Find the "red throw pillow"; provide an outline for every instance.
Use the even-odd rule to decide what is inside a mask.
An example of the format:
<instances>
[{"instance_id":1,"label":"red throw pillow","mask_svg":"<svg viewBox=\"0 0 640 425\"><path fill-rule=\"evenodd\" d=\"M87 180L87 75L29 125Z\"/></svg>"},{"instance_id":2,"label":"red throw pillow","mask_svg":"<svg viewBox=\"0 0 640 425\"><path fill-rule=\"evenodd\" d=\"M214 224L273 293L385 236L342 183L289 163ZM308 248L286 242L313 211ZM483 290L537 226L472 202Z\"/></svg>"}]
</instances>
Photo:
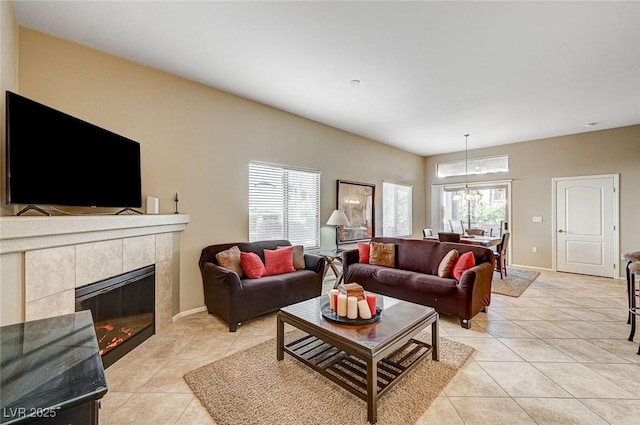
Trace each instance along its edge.
<instances>
[{"instance_id":1,"label":"red throw pillow","mask_svg":"<svg viewBox=\"0 0 640 425\"><path fill-rule=\"evenodd\" d=\"M265 267L261 259L257 254L250 252L241 252L241 265L244 272L246 276L252 279L260 278L265 275Z\"/></svg>"},{"instance_id":2,"label":"red throw pillow","mask_svg":"<svg viewBox=\"0 0 640 425\"><path fill-rule=\"evenodd\" d=\"M357 244L357 248L359 252L359 262L362 263L369 263L370 251L370 243L366 242L358 242Z\"/></svg>"},{"instance_id":3,"label":"red throw pillow","mask_svg":"<svg viewBox=\"0 0 640 425\"><path fill-rule=\"evenodd\" d=\"M460 256L457 261L454 267L453 274L454 278L459 281L461 278L463 273L468 269L475 266L475 258L472 251L468 251Z\"/></svg>"},{"instance_id":4,"label":"red throw pillow","mask_svg":"<svg viewBox=\"0 0 640 425\"><path fill-rule=\"evenodd\" d=\"M294 246L272 250L265 249L264 252L266 272L265 276L277 275L285 273L294 272L295 270L293 263L293 258Z\"/></svg>"}]
</instances>

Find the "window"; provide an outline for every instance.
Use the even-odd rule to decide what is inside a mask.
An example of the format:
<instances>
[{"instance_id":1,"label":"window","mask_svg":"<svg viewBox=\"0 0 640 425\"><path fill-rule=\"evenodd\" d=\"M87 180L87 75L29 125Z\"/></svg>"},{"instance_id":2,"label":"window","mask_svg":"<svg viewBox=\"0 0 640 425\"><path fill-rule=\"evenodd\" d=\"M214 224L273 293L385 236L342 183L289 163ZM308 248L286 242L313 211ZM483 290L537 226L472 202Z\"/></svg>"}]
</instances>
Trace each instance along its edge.
<instances>
[{"instance_id":1,"label":"window","mask_svg":"<svg viewBox=\"0 0 640 425\"><path fill-rule=\"evenodd\" d=\"M432 220L431 225L435 231L452 231L460 234L469 228L477 228L484 229L487 235L497 236L508 226L510 211L510 201L511 181L499 181L497 182L470 183L469 187L473 190L479 192L481 196L479 200L468 201L464 200L454 200L454 194L465 186L460 185L442 186L432 186Z\"/></svg>"},{"instance_id":2,"label":"window","mask_svg":"<svg viewBox=\"0 0 640 425\"><path fill-rule=\"evenodd\" d=\"M439 178L455 176L464 176L467 169L468 169L468 175L493 173L502 172L508 172L508 155L485 158L469 159L467 167L464 160L462 160L437 164L437 177Z\"/></svg>"},{"instance_id":3,"label":"window","mask_svg":"<svg viewBox=\"0 0 640 425\"><path fill-rule=\"evenodd\" d=\"M383 182L383 236L393 237L402 236L412 236L412 186L401 185L387 182Z\"/></svg>"},{"instance_id":4,"label":"window","mask_svg":"<svg viewBox=\"0 0 640 425\"><path fill-rule=\"evenodd\" d=\"M302 245L307 249L320 248L320 171L253 162L250 162L249 167L249 241L284 239L288 240L294 245Z\"/></svg>"}]
</instances>

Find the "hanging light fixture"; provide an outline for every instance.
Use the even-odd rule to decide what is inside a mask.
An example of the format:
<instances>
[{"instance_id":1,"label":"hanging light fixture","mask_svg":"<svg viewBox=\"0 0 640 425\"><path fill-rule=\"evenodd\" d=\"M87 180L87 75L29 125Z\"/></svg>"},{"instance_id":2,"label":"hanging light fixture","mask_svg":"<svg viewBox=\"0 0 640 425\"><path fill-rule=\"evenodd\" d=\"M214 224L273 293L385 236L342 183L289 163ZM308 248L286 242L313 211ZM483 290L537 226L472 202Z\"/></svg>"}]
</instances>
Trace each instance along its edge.
<instances>
[{"instance_id":1,"label":"hanging light fixture","mask_svg":"<svg viewBox=\"0 0 640 425\"><path fill-rule=\"evenodd\" d=\"M465 134L465 187L454 194L452 198L455 201L463 200L470 201L476 201L481 199L481 193L475 190L471 190L468 186L468 136L471 134Z\"/></svg>"}]
</instances>

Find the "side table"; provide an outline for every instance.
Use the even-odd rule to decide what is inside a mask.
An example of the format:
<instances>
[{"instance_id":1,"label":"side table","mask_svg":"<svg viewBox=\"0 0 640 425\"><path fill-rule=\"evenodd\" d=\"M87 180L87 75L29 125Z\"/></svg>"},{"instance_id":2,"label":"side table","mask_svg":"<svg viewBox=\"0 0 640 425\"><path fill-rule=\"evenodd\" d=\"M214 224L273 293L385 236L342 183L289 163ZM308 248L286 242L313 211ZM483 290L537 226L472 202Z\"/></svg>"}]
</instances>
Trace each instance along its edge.
<instances>
[{"instance_id":1,"label":"side table","mask_svg":"<svg viewBox=\"0 0 640 425\"><path fill-rule=\"evenodd\" d=\"M323 273L323 281L329 269L331 269L336 278L335 289L341 282L342 284L343 276L342 271L338 269L337 265L342 265L342 261L341 252L336 252L335 250L323 251L316 253L325 258L326 262L325 267Z\"/></svg>"}]
</instances>

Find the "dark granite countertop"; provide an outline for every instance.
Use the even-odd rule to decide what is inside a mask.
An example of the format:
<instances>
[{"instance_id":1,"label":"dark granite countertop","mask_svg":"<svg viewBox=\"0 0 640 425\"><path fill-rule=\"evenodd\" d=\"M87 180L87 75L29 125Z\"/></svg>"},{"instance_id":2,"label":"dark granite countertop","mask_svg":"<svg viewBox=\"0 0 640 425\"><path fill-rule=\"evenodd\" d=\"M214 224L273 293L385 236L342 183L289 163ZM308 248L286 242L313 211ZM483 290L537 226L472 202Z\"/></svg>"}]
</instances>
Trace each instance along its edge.
<instances>
[{"instance_id":1,"label":"dark granite countertop","mask_svg":"<svg viewBox=\"0 0 640 425\"><path fill-rule=\"evenodd\" d=\"M55 416L59 411L77 406L88 401L100 399L108 390L91 314L90 311L80 311L72 314L0 327L0 424L21 424L45 417Z\"/></svg>"}]
</instances>

